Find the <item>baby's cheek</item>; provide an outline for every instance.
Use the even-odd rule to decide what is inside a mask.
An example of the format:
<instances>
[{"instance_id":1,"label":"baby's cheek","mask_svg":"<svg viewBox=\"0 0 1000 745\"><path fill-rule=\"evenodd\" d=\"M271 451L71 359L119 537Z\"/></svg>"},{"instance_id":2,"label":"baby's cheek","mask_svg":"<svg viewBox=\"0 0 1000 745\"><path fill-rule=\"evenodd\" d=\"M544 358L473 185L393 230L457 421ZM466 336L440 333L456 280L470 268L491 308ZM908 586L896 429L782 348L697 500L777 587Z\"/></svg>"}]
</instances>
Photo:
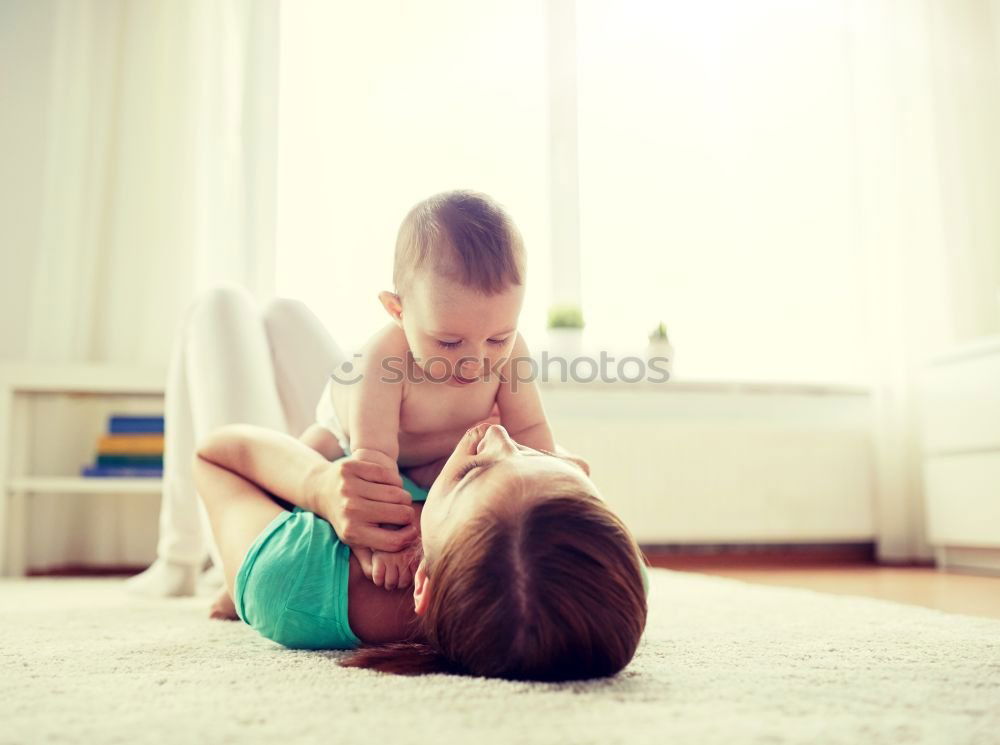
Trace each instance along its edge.
<instances>
[{"instance_id":1,"label":"baby's cheek","mask_svg":"<svg viewBox=\"0 0 1000 745\"><path fill-rule=\"evenodd\" d=\"M423 368L425 376L433 380L441 381L450 377L455 372L452 366L451 360L441 354L428 356L424 361Z\"/></svg>"}]
</instances>

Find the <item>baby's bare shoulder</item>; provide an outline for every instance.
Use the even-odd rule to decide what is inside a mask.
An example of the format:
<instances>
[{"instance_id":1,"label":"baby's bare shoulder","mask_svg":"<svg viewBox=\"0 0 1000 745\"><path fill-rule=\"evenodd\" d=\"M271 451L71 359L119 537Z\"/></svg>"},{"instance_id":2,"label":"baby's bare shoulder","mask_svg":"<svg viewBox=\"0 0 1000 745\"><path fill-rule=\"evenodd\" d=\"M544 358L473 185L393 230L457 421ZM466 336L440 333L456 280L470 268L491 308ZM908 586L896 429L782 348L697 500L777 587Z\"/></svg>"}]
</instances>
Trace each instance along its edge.
<instances>
[{"instance_id":1,"label":"baby's bare shoulder","mask_svg":"<svg viewBox=\"0 0 1000 745\"><path fill-rule=\"evenodd\" d=\"M515 369L522 369L520 366L530 362L530 350L521 331L517 331L510 353L507 358L503 363L502 369L505 375Z\"/></svg>"},{"instance_id":2,"label":"baby's bare shoulder","mask_svg":"<svg viewBox=\"0 0 1000 745\"><path fill-rule=\"evenodd\" d=\"M372 335L361 350L362 357L377 364L384 358L396 356L401 357L408 351L409 347L402 329L396 323L389 323Z\"/></svg>"}]
</instances>

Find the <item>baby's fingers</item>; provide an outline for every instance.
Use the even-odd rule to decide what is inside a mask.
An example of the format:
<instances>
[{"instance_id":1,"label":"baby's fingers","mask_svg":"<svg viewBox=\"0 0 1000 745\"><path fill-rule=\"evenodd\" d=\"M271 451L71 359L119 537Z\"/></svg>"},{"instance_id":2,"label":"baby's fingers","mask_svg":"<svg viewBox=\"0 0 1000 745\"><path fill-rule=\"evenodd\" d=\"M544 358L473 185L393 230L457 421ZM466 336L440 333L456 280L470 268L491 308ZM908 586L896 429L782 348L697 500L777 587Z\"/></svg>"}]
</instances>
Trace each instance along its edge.
<instances>
[{"instance_id":1,"label":"baby's fingers","mask_svg":"<svg viewBox=\"0 0 1000 745\"><path fill-rule=\"evenodd\" d=\"M357 560L364 574L368 579L372 579L373 569L372 565L373 559L372 551L368 548L364 547L356 547L351 549Z\"/></svg>"},{"instance_id":2,"label":"baby's fingers","mask_svg":"<svg viewBox=\"0 0 1000 745\"><path fill-rule=\"evenodd\" d=\"M398 579L398 569L395 561L386 563L384 582L383 587L387 590L392 590L397 587Z\"/></svg>"},{"instance_id":3,"label":"baby's fingers","mask_svg":"<svg viewBox=\"0 0 1000 745\"><path fill-rule=\"evenodd\" d=\"M372 573L371 577L373 582L376 586L383 586L387 570L386 564L379 555L375 555L372 561Z\"/></svg>"},{"instance_id":4,"label":"baby's fingers","mask_svg":"<svg viewBox=\"0 0 1000 745\"><path fill-rule=\"evenodd\" d=\"M413 576L412 575L412 570L410 566L406 565L399 570L399 576L397 584L397 589L407 589L412 583Z\"/></svg>"}]
</instances>

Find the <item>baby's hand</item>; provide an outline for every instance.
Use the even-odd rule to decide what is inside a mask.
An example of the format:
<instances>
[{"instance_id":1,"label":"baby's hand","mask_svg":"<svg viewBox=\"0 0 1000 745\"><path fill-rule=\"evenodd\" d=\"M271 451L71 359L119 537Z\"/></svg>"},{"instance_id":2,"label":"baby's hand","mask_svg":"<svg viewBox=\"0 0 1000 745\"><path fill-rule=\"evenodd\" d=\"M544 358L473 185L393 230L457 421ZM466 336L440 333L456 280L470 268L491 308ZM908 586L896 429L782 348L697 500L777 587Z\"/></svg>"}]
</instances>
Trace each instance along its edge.
<instances>
[{"instance_id":1,"label":"baby's hand","mask_svg":"<svg viewBox=\"0 0 1000 745\"><path fill-rule=\"evenodd\" d=\"M422 545L420 540L415 540L411 545L397 552L372 551L371 564L372 571L371 577L375 585L383 587L387 590L404 589L412 584L415 571L422 557Z\"/></svg>"}]
</instances>

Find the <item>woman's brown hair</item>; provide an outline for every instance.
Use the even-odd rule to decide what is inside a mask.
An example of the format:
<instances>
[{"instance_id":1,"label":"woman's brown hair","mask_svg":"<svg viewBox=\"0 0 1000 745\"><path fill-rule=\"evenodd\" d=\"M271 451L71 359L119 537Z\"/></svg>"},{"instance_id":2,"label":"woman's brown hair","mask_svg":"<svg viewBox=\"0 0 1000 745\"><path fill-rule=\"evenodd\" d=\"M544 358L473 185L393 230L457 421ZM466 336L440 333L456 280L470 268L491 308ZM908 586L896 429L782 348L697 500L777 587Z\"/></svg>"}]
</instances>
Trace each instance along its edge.
<instances>
[{"instance_id":1,"label":"woman's brown hair","mask_svg":"<svg viewBox=\"0 0 1000 745\"><path fill-rule=\"evenodd\" d=\"M520 509L506 504L485 509L453 536L436 556L428 557L427 570L432 586L427 611L419 619L421 641L361 648L340 664L400 674L444 672L513 679L559 681L609 676L618 672L632 659L645 625L647 610L640 553L628 529L598 498L575 481L561 478L547 494L532 497Z\"/></svg>"}]
</instances>

